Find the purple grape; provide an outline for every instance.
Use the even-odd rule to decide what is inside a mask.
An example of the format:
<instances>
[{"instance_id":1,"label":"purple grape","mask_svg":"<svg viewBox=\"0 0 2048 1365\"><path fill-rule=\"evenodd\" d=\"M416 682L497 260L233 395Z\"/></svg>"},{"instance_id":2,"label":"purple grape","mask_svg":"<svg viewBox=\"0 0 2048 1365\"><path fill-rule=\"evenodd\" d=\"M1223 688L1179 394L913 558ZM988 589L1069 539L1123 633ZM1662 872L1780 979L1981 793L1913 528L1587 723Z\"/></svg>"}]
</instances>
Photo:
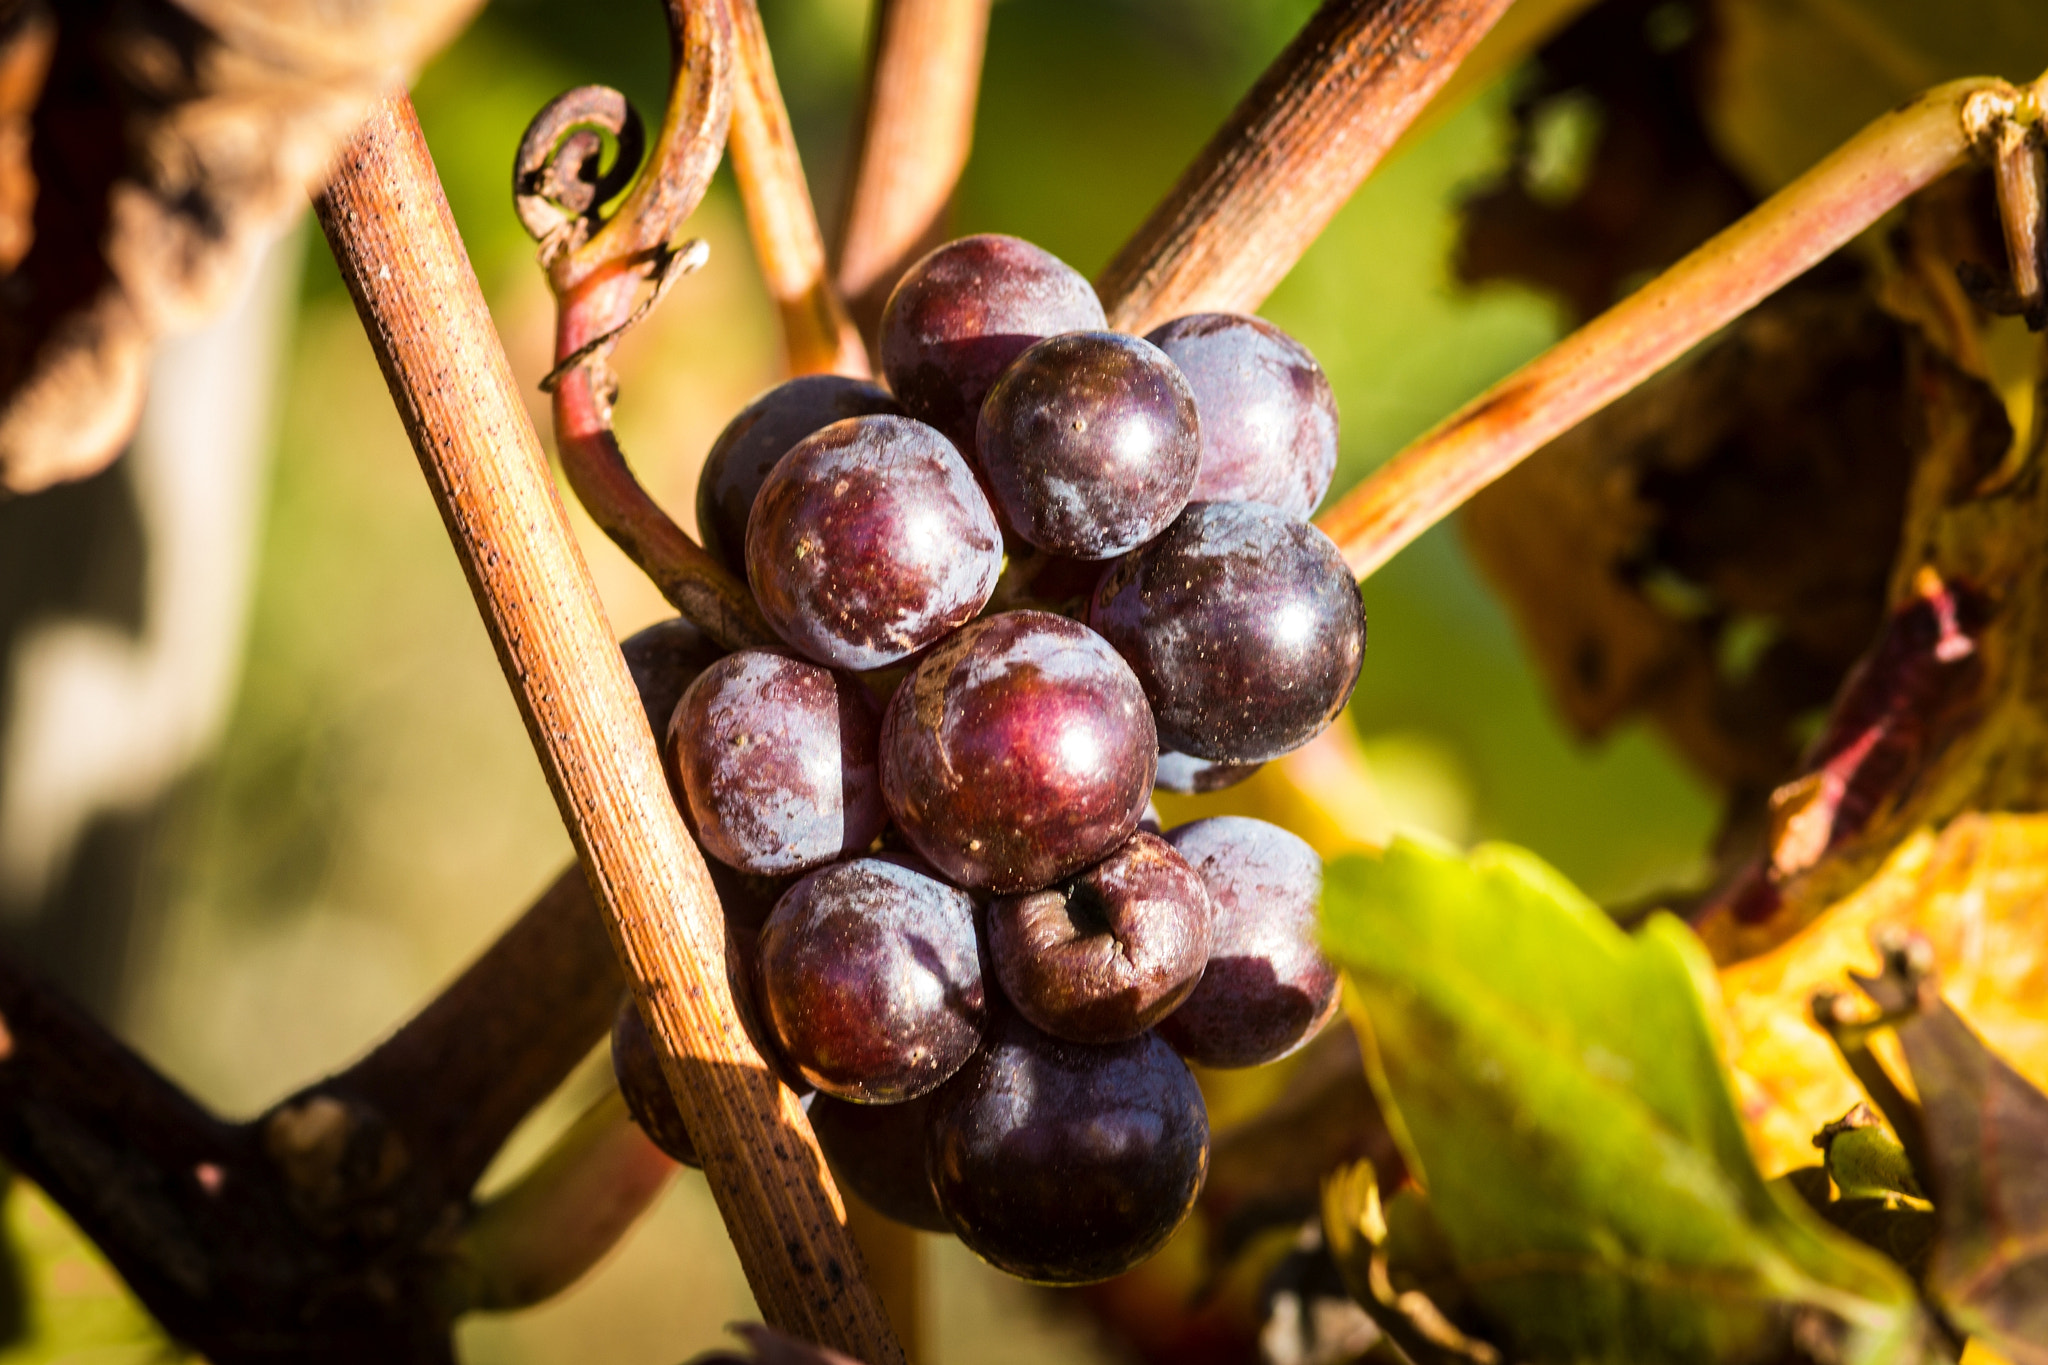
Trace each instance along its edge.
<instances>
[{"instance_id":1,"label":"purple grape","mask_svg":"<svg viewBox=\"0 0 2048 1365\"><path fill-rule=\"evenodd\" d=\"M733 653L709 667L686 689L670 720L667 747L677 782L684 791L700 843L713 857L743 871L766 875L800 872L868 849L886 822L877 773L878 707L859 680L781 650L749 649Z\"/></svg>"},{"instance_id":2,"label":"purple grape","mask_svg":"<svg viewBox=\"0 0 2048 1365\"><path fill-rule=\"evenodd\" d=\"M1159 755L1155 780L1155 788L1178 794L1204 794L1229 788L1248 779L1264 765L1257 763L1236 764L1199 758L1172 750L1163 750Z\"/></svg>"},{"instance_id":3,"label":"purple grape","mask_svg":"<svg viewBox=\"0 0 2048 1365\"><path fill-rule=\"evenodd\" d=\"M1110 332L1077 332L1046 338L1023 352L990 388L980 411L976 451L997 511L1022 539L1043 549L1082 560L1104 560L1128 552L1158 535L1185 507L1202 458L1194 395L1164 352L1142 340Z\"/></svg>"},{"instance_id":4,"label":"purple grape","mask_svg":"<svg viewBox=\"0 0 2048 1365\"><path fill-rule=\"evenodd\" d=\"M616 1081L631 1118L655 1146L677 1163L700 1169L703 1163L669 1087L650 1034L630 995L625 997L616 1013L611 1033L610 1052Z\"/></svg>"},{"instance_id":5,"label":"purple grape","mask_svg":"<svg viewBox=\"0 0 2048 1365\"><path fill-rule=\"evenodd\" d=\"M1072 620L1024 610L997 615L972 624L936 647L898 688L884 716L881 763L884 798L900 832L943 874L962 885L1004 893L1037 889L1095 862L1131 835L1148 799L1156 755L1152 718L1133 672L1100 637Z\"/></svg>"},{"instance_id":6,"label":"purple grape","mask_svg":"<svg viewBox=\"0 0 2048 1365\"><path fill-rule=\"evenodd\" d=\"M985 394L1005 368L1034 341L1057 333L1106 329L1106 315L1087 279L1046 251L1018 238L991 234L962 238L939 247L911 266L896 286L885 307L879 333L879 359L889 387L912 415L940 429L972 459L976 422Z\"/></svg>"},{"instance_id":7,"label":"purple grape","mask_svg":"<svg viewBox=\"0 0 2048 1365\"><path fill-rule=\"evenodd\" d=\"M1098 1044L1133 1038L1172 1012L1197 985L1209 954L1211 912L1203 882L1162 838L1140 831L1107 858L1081 874L1046 890L994 899L987 912L989 956L1007 999L1037 1028L1068 1041Z\"/></svg>"},{"instance_id":8,"label":"purple grape","mask_svg":"<svg viewBox=\"0 0 2048 1365\"><path fill-rule=\"evenodd\" d=\"M876 384L835 375L807 375L784 382L756 398L732 419L711 446L699 477L695 506L703 546L740 576L746 574L745 549L748 517L759 490L780 457L800 441L833 422L861 415L902 415L903 409Z\"/></svg>"},{"instance_id":9,"label":"purple grape","mask_svg":"<svg viewBox=\"0 0 2048 1365\"><path fill-rule=\"evenodd\" d=\"M1158 539L1109 568L1093 597L1088 621L1131 663L1153 708L1162 745L1196 757L1232 763L1255 763L1280 756L1311 740L1343 710L1359 675L1366 639L1366 619L1358 588L1335 545L1321 531L1266 504L1195 503Z\"/></svg>"},{"instance_id":10,"label":"purple grape","mask_svg":"<svg viewBox=\"0 0 2048 1365\"><path fill-rule=\"evenodd\" d=\"M1307 519L1328 491L1338 457L1338 423L1334 396L1326 375L1306 348L1263 319L1242 314L1204 313L1171 320L1146 336L1180 368L1193 392L1201 420L1201 468L1191 498L1200 501L1254 501L1274 505L1296 517Z\"/></svg>"},{"instance_id":11,"label":"purple grape","mask_svg":"<svg viewBox=\"0 0 2048 1365\"><path fill-rule=\"evenodd\" d=\"M896 1104L853 1104L820 1094L809 1107L809 1118L824 1154L839 1184L885 1217L922 1231L951 1232L932 1190L925 1157L930 1096Z\"/></svg>"},{"instance_id":12,"label":"purple grape","mask_svg":"<svg viewBox=\"0 0 2048 1365\"><path fill-rule=\"evenodd\" d=\"M760 980L769 1020L784 1051L805 1079L827 1094L862 1103L897 1103L928 1092L952 1075L978 1047L985 1023L985 1002L974 904L969 896L912 861L876 857L845 862L811 873L786 892L763 928L760 941Z\"/></svg>"},{"instance_id":13,"label":"purple grape","mask_svg":"<svg viewBox=\"0 0 2048 1365\"><path fill-rule=\"evenodd\" d=\"M1181 1060L1155 1033L1097 1048L1057 1040L1006 1010L993 1023L988 1044L932 1101L928 1155L932 1184L950 1225L971 1250L1001 1270L1038 1283L1071 1285L1099 1281L1134 1267L1162 1246L1191 1210L1207 1173L1209 1123L1200 1089Z\"/></svg>"},{"instance_id":14,"label":"purple grape","mask_svg":"<svg viewBox=\"0 0 2048 1365\"><path fill-rule=\"evenodd\" d=\"M906 418L875 415L836 422L796 444L773 470L756 499L747 534L748 577L763 613L780 636L800 652L835 667L870 670L907 657L974 617L992 594L1002 562L1001 538L992 510L959 452L934 429Z\"/></svg>"},{"instance_id":15,"label":"purple grape","mask_svg":"<svg viewBox=\"0 0 2048 1365\"><path fill-rule=\"evenodd\" d=\"M1205 884L1213 909L1209 964L1203 978L1185 1002L1159 1025L1157 1032L1187 1059L1205 1066L1227 1068L1261 1065L1291 1053L1318 1033L1339 1007L1338 974L1318 948L1318 918L1323 876L1321 859L1305 841L1278 826L1245 817L1223 816L1195 821L1169 831L1165 836Z\"/></svg>"}]
</instances>

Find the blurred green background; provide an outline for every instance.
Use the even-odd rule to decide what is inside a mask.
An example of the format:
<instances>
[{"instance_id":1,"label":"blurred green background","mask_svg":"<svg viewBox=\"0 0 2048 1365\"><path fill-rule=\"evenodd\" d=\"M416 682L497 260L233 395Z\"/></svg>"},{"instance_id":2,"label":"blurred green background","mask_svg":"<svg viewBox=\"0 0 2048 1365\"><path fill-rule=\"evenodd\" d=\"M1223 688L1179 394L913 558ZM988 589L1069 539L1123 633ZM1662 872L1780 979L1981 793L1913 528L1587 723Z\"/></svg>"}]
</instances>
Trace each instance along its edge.
<instances>
[{"instance_id":1,"label":"blurred green background","mask_svg":"<svg viewBox=\"0 0 2048 1365\"><path fill-rule=\"evenodd\" d=\"M569 846L382 382L323 244L307 234L243 678L225 744L183 798L156 855L171 900L145 945L123 1031L172 1075L221 1110L245 1114L364 1049L480 949L569 858ZM1366 585L1372 641L1351 716L1380 821L1528 845L1603 899L1624 899L1692 875L1713 825L1713 801L1649 738L1634 732L1589 754L1562 732L1450 528L1438 528ZM1313 6L1304 0L1006 0L995 7L972 159L958 201L956 229L1015 232L1096 273ZM1385 167L1351 204L1264 310L1317 354L1333 379L1345 427L1338 491L1558 334L1552 305L1515 289L1459 292L1444 267L1458 198L1502 167L1510 76ZM667 80L659 8L651 0L499 0L419 79L415 99L460 224L527 392L548 364L552 306L510 204L508 167L526 120L562 87L596 80L620 86L652 118ZM688 525L698 462L727 416L780 375L776 323L753 267L732 184L723 174L691 229L711 241L712 257L621 350L620 433L644 480ZM701 1177L686 1173L627 1244L573 1292L536 1311L464 1326L469 1361L673 1362L719 1341L722 1324L754 1312ZM760 0L827 231L835 214L865 40L865 0ZM1084 1360L1100 1353L1081 1318L934 1242L937 1361ZM70 1250L39 1267L38 1321L58 1331L10 1358L145 1359L156 1349L90 1258ZM668 614L653 590L585 522L579 523L619 634ZM605 1081L595 1060L518 1137L494 1180L530 1158ZM16 1236L62 1240L45 1206L17 1201Z\"/></svg>"}]
</instances>

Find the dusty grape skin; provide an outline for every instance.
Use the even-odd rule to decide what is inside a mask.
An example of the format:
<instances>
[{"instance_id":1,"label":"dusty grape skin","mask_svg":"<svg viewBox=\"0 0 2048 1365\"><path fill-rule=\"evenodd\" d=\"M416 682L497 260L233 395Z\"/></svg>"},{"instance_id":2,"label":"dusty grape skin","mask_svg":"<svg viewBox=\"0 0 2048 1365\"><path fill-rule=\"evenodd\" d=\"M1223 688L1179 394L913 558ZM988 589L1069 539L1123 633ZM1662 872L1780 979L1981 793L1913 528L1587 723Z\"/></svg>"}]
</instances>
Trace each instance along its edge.
<instances>
[{"instance_id":1,"label":"dusty grape skin","mask_svg":"<svg viewBox=\"0 0 2048 1365\"><path fill-rule=\"evenodd\" d=\"M970 897L913 860L874 856L833 865L808 875L785 894L761 931L759 980L770 1023L786 1055L805 1079L827 1094L862 1103L893 1103L912 1099L940 1085L972 1055L983 1033L986 1009L974 905Z\"/></svg>"},{"instance_id":2,"label":"dusty grape skin","mask_svg":"<svg viewBox=\"0 0 2048 1365\"><path fill-rule=\"evenodd\" d=\"M928 1158L933 1187L955 1233L979 1256L1012 1275L1045 1284L1086 1284L1122 1273L1158 1250L1191 1210L1207 1173L1209 1125L1200 1090L1182 1061L1153 1033L1098 1048L1053 1039L1006 1010L991 1027L989 1043L932 1101Z\"/></svg>"},{"instance_id":3,"label":"dusty grape skin","mask_svg":"<svg viewBox=\"0 0 2048 1365\"><path fill-rule=\"evenodd\" d=\"M1199 758L1250 764L1278 757L1311 740L1341 712L1357 681L1365 649L1366 619L1358 588L1335 545L1321 531L1266 504L1194 502L1161 537L1110 567L1091 601L1089 623L1129 661L1154 709L1161 745Z\"/></svg>"},{"instance_id":4,"label":"dusty grape skin","mask_svg":"<svg viewBox=\"0 0 2048 1365\"><path fill-rule=\"evenodd\" d=\"M1161 532L1187 504L1202 454L1194 395L1167 356L1145 341L1112 332L1081 332L1049 337L1025 350L991 387L980 411L976 444L984 479L999 514L1022 539L1042 549L1081 560L1102 560L1129 552Z\"/></svg>"},{"instance_id":5,"label":"dusty grape skin","mask_svg":"<svg viewBox=\"0 0 2048 1365\"><path fill-rule=\"evenodd\" d=\"M1190 499L1201 501L1252 501L1272 504L1298 518L1308 518L1328 491L1338 457L1338 421L1334 395L1326 375L1307 349L1264 319L1242 314L1206 313L1171 320L1146 336L1178 365L1192 390L1201 416L1201 470Z\"/></svg>"},{"instance_id":6,"label":"dusty grape skin","mask_svg":"<svg viewBox=\"0 0 2048 1365\"><path fill-rule=\"evenodd\" d=\"M1100 859L1132 834L1149 795L1157 749L1151 716L1135 676L1100 637L1073 621L1036 611L1004 613L973 623L934 649L896 691L883 718L882 781L885 801L899 831L942 873L960 885L1006 893L1039 889Z\"/></svg>"},{"instance_id":7,"label":"dusty grape skin","mask_svg":"<svg viewBox=\"0 0 2048 1365\"><path fill-rule=\"evenodd\" d=\"M1096 866L1051 888L992 900L987 914L988 952L1006 998L1031 1024L1057 1037L1077 1043L1104 1044L1136 1037L1172 1012L1196 988L1209 954L1211 909L1202 882L1165 840L1141 830Z\"/></svg>"},{"instance_id":8,"label":"dusty grape skin","mask_svg":"<svg viewBox=\"0 0 2048 1365\"><path fill-rule=\"evenodd\" d=\"M650 1035L630 995L617 1011L611 1033L610 1051L615 1077L631 1118L655 1146L678 1163L699 1169L703 1164L669 1088Z\"/></svg>"},{"instance_id":9,"label":"dusty grape skin","mask_svg":"<svg viewBox=\"0 0 2048 1365\"><path fill-rule=\"evenodd\" d=\"M1160 1024L1157 1033L1190 1061L1216 1068L1254 1067L1286 1056L1315 1036L1339 1006L1338 974L1318 948L1318 918L1323 876L1321 859L1305 841L1277 826L1245 817L1219 816L1178 826L1164 836L1203 880L1213 908L1210 960L1202 981L1181 1007Z\"/></svg>"},{"instance_id":10,"label":"dusty grape skin","mask_svg":"<svg viewBox=\"0 0 2048 1365\"><path fill-rule=\"evenodd\" d=\"M901 406L876 384L836 375L807 375L786 381L754 399L733 418L710 447L699 480L695 501L701 544L737 574L746 574L745 547L748 516L759 490L777 461L795 444L831 423L850 417L873 415L904 415Z\"/></svg>"},{"instance_id":11,"label":"dusty grape skin","mask_svg":"<svg viewBox=\"0 0 2048 1365\"><path fill-rule=\"evenodd\" d=\"M988 389L1007 366L1032 343L1060 332L1105 330L1108 320L1087 278L1035 245L1014 237L986 234L958 239L936 249L911 266L894 289L884 309L878 340L880 362L890 389L912 415L942 430L973 461L977 416Z\"/></svg>"},{"instance_id":12,"label":"dusty grape skin","mask_svg":"<svg viewBox=\"0 0 2048 1365\"><path fill-rule=\"evenodd\" d=\"M894 1105L853 1104L820 1094L809 1107L809 1118L825 1156L842 1189L847 1189L876 1211L900 1224L926 1231L946 1233L951 1231L932 1191L925 1156L930 1095Z\"/></svg>"},{"instance_id":13,"label":"dusty grape skin","mask_svg":"<svg viewBox=\"0 0 2048 1365\"><path fill-rule=\"evenodd\" d=\"M1263 765L1259 762L1236 764L1200 758L1169 749L1160 752L1154 788L1182 795L1205 794L1234 786L1253 776Z\"/></svg>"},{"instance_id":14,"label":"dusty grape skin","mask_svg":"<svg viewBox=\"0 0 2048 1365\"><path fill-rule=\"evenodd\" d=\"M958 451L932 428L903 417L847 418L805 438L774 468L756 500L748 531L748 578L764 615L780 636L802 654L836 667L866 671L906 658L972 618L988 600L999 575L1003 548L993 511Z\"/></svg>"},{"instance_id":15,"label":"dusty grape skin","mask_svg":"<svg viewBox=\"0 0 2048 1365\"><path fill-rule=\"evenodd\" d=\"M666 750L675 779L686 795L699 843L715 858L742 871L765 875L796 873L866 850L886 824L877 768L879 717L873 698L858 680L782 650L748 649L731 654L704 670L680 698L669 725Z\"/></svg>"}]
</instances>

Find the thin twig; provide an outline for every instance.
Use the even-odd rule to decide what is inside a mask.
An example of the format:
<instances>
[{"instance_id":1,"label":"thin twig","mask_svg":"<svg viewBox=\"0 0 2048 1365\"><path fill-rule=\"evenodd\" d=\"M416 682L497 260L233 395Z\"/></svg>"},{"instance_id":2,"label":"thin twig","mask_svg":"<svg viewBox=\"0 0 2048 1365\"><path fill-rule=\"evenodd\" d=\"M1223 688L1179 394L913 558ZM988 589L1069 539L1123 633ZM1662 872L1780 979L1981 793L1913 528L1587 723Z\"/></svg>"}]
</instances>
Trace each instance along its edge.
<instances>
[{"instance_id":1,"label":"thin twig","mask_svg":"<svg viewBox=\"0 0 2048 1365\"><path fill-rule=\"evenodd\" d=\"M727 0L667 0L674 80L661 133L635 186L609 221L601 218L604 203L629 174L642 142L638 117L618 91L582 86L554 100L530 123L514 167L515 203L522 221L542 242L542 259L558 304L555 369L550 372L558 452L570 486L593 519L643 570L677 609L729 648L773 641L746 587L674 522L634 477L611 425L614 382L606 357L625 329L650 309L679 262L703 258L673 245L683 222L701 201L722 150L732 113L733 19ZM614 138L616 151L609 168L600 168L601 134Z\"/></svg>"},{"instance_id":2,"label":"thin twig","mask_svg":"<svg viewBox=\"0 0 2048 1365\"><path fill-rule=\"evenodd\" d=\"M736 48L734 102L730 138L733 164L758 262L781 317L788 368L797 375L828 371L865 379L871 372L865 348L828 273L823 239L755 0L731 0Z\"/></svg>"},{"instance_id":3,"label":"thin twig","mask_svg":"<svg viewBox=\"0 0 2048 1365\"><path fill-rule=\"evenodd\" d=\"M854 170L849 181L836 260L837 281L864 333L873 336L888 294L906 267L943 237L948 205L969 154L991 0L881 0L876 9Z\"/></svg>"},{"instance_id":4,"label":"thin twig","mask_svg":"<svg viewBox=\"0 0 2048 1365\"><path fill-rule=\"evenodd\" d=\"M1113 327L1140 334L1169 319L1200 311L1253 311L1265 300L1508 5L1510 0L1327 0L1238 106L1155 211L1095 282Z\"/></svg>"},{"instance_id":5,"label":"thin twig","mask_svg":"<svg viewBox=\"0 0 2048 1365\"><path fill-rule=\"evenodd\" d=\"M769 1322L877 1365L903 1359L844 1225L844 1213L801 1106L764 1065L737 1018L724 966L724 922L709 875L667 791L642 709L610 631L462 246L409 101L388 97L344 148L316 208L454 543L641 1010L653 1037L757 1302Z\"/></svg>"},{"instance_id":6,"label":"thin twig","mask_svg":"<svg viewBox=\"0 0 2048 1365\"><path fill-rule=\"evenodd\" d=\"M2009 107L2019 94L2004 80L1974 79L1943 85L1878 119L1806 174L1626 299L1496 385L1396 455L1318 520L1360 579L1369 575L1415 538L1541 446L1626 393L1768 295L1839 248L1916 191L1960 163L1995 120L1994 107Z\"/></svg>"}]
</instances>

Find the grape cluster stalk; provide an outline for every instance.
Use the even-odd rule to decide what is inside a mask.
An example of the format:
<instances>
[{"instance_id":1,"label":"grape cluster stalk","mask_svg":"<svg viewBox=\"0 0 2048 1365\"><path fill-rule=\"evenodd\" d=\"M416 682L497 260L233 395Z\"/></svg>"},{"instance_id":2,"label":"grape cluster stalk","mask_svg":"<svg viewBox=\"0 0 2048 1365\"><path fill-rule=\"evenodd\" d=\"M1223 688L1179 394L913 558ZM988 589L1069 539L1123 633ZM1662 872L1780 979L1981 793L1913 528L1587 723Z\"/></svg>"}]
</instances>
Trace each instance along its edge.
<instances>
[{"instance_id":1,"label":"grape cluster stalk","mask_svg":"<svg viewBox=\"0 0 2048 1365\"><path fill-rule=\"evenodd\" d=\"M671 788L698 843L718 861L734 987L756 1045L809 1100L823 1152L839 1178L906 1226L949 1230L995 1266L1036 1282L1076 1285L1123 1273L1158 1249L1192 1210L1208 1165L1207 1110L1187 1062L1242 1068L1286 1057L1330 1021L1338 980L1314 942L1322 864L1304 841L1260 820L1213 817L1161 833L1148 810L1163 756L1240 776L1312 739L1339 715L1360 675L1367 628L1360 593L1334 544L1301 517L1323 498L1335 461L1338 423L1329 384L1307 350L1258 317L1214 313L1173 320L1146 339L1112 331L1087 280L1030 242L987 234L942 245L908 269L884 307L879 345L888 387L826 377L795 378L748 404L716 442L699 483L708 541L745 577L781 642L672 668L664 753ZM668 1095L638 1015L622 1011L614 1035L615 1071L637 1121L678 1161L695 1162L698 1146ZM1094 583L1058 612L1020 586L993 608L1009 547L1031 575Z\"/></svg>"}]
</instances>

